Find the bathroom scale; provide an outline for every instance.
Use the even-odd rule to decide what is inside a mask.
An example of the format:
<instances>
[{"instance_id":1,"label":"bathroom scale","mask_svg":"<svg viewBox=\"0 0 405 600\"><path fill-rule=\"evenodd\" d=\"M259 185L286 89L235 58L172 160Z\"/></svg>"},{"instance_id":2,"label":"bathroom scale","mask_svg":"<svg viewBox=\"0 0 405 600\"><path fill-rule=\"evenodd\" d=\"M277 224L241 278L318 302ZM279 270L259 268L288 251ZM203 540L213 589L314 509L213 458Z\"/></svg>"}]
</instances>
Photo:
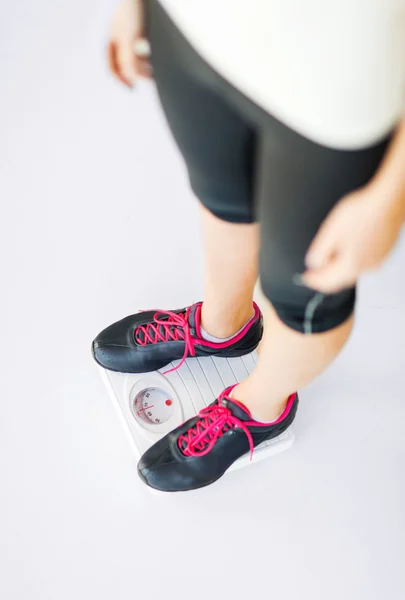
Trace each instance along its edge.
<instances>
[{"instance_id":1,"label":"bathroom scale","mask_svg":"<svg viewBox=\"0 0 405 600\"><path fill-rule=\"evenodd\" d=\"M98 367L121 420L128 435L129 440L137 459L152 445L163 436L213 402L225 388L240 382L254 370L258 355L254 352L242 357L232 358L207 357L197 358L188 358L177 370L169 371L179 365L181 361L174 361L161 370L142 374L117 373ZM271 456L290 448L294 441L294 435L291 427L279 436L256 447L251 461L249 452L237 460L227 471L231 471Z\"/></svg>"}]
</instances>

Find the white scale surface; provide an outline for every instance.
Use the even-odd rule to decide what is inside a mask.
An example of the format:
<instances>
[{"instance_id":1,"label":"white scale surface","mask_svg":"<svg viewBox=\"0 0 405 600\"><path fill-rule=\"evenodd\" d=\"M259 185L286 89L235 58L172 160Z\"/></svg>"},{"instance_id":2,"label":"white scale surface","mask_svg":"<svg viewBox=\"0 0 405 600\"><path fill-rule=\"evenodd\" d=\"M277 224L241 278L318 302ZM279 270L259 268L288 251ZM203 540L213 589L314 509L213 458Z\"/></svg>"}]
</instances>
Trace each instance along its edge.
<instances>
[{"instance_id":1,"label":"white scale surface","mask_svg":"<svg viewBox=\"0 0 405 600\"><path fill-rule=\"evenodd\" d=\"M175 361L160 371L141 374L126 374L113 372L100 368L101 374L127 431L132 446L138 459L153 444L163 436L213 402L225 388L245 379L255 367L257 360L256 352L238 358L226 358L208 357L187 359L179 369L163 375L163 372L178 365L181 361ZM294 436L291 427L281 435L256 447L251 462L255 462L288 449L294 443ZM236 461L229 470L233 470L251 464L249 452Z\"/></svg>"}]
</instances>

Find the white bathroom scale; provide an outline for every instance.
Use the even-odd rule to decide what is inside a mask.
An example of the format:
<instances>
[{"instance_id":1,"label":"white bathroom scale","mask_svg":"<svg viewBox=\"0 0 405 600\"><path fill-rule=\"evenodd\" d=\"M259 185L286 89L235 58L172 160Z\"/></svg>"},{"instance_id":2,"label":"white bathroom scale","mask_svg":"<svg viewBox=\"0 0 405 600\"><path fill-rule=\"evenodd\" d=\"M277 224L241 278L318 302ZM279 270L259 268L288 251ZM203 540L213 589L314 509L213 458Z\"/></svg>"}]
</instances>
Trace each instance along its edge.
<instances>
[{"instance_id":1,"label":"white bathroom scale","mask_svg":"<svg viewBox=\"0 0 405 600\"><path fill-rule=\"evenodd\" d=\"M146 450L163 436L213 402L224 389L245 379L254 370L258 355L254 352L243 357L233 358L205 357L201 358L189 358L177 370L164 373L180 364L180 361L175 361L161 370L143 374L126 374L109 371L99 367L103 380L107 387L119 415L129 436L130 443L138 459ZM236 461L228 471L236 469L276 454L290 448L294 441L294 436L291 427L278 437L263 443L256 447L251 462L249 452Z\"/></svg>"}]
</instances>

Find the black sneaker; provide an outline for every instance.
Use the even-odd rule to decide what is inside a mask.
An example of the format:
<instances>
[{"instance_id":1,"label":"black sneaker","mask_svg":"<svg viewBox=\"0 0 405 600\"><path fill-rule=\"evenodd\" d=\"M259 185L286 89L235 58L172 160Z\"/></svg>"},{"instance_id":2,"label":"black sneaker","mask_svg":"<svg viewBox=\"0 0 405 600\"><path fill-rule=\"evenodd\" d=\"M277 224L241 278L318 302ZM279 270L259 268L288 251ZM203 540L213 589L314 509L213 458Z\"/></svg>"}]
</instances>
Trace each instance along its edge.
<instances>
[{"instance_id":1,"label":"black sneaker","mask_svg":"<svg viewBox=\"0 0 405 600\"><path fill-rule=\"evenodd\" d=\"M236 460L249 451L252 455L255 447L265 441L276 437L286 430L294 420L298 405L298 395L294 394L289 398L286 408L278 419L272 423L261 423L253 420L249 410L241 403L234 399L228 398L233 386L224 391L216 401L165 436L147 450L140 459L137 472L147 485L157 490L171 492L192 490L211 484L221 477Z\"/></svg>"},{"instance_id":2,"label":"black sneaker","mask_svg":"<svg viewBox=\"0 0 405 600\"><path fill-rule=\"evenodd\" d=\"M99 365L109 370L130 373L142 373L161 369L173 361L193 356L198 357L210 356L227 357L239 357L251 352L259 345L263 332L263 320L258 306L254 303L255 314L242 330L228 341L221 343L213 343L202 339L200 328L202 302L186 308L174 311L145 311L126 317L103 330L94 340L92 348L94 358Z\"/></svg>"}]
</instances>

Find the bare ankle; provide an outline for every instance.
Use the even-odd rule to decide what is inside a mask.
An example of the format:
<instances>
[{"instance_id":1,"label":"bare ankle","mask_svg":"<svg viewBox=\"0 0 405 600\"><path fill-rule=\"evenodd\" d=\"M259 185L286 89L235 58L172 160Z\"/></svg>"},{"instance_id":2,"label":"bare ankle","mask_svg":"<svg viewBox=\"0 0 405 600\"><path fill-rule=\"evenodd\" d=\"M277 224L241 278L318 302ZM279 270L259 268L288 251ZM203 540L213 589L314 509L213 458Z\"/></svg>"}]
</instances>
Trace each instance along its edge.
<instances>
[{"instance_id":1,"label":"bare ankle","mask_svg":"<svg viewBox=\"0 0 405 600\"><path fill-rule=\"evenodd\" d=\"M271 423L277 420L286 408L289 396L282 400L278 399L271 399L269 402L268 395L265 390L260 394L256 393L243 383L237 386L232 390L231 397L239 401L247 407L256 421L267 423Z\"/></svg>"},{"instance_id":2,"label":"bare ankle","mask_svg":"<svg viewBox=\"0 0 405 600\"><path fill-rule=\"evenodd\" d=\"M237 310L227 310L225 311L211 310L210 306L204 303L202 307L201 318L201 325L209 334L218 338L227 338L232 336L240 330L254 315L254 309L252 303Z\"/></svg>"}]
</instances>

